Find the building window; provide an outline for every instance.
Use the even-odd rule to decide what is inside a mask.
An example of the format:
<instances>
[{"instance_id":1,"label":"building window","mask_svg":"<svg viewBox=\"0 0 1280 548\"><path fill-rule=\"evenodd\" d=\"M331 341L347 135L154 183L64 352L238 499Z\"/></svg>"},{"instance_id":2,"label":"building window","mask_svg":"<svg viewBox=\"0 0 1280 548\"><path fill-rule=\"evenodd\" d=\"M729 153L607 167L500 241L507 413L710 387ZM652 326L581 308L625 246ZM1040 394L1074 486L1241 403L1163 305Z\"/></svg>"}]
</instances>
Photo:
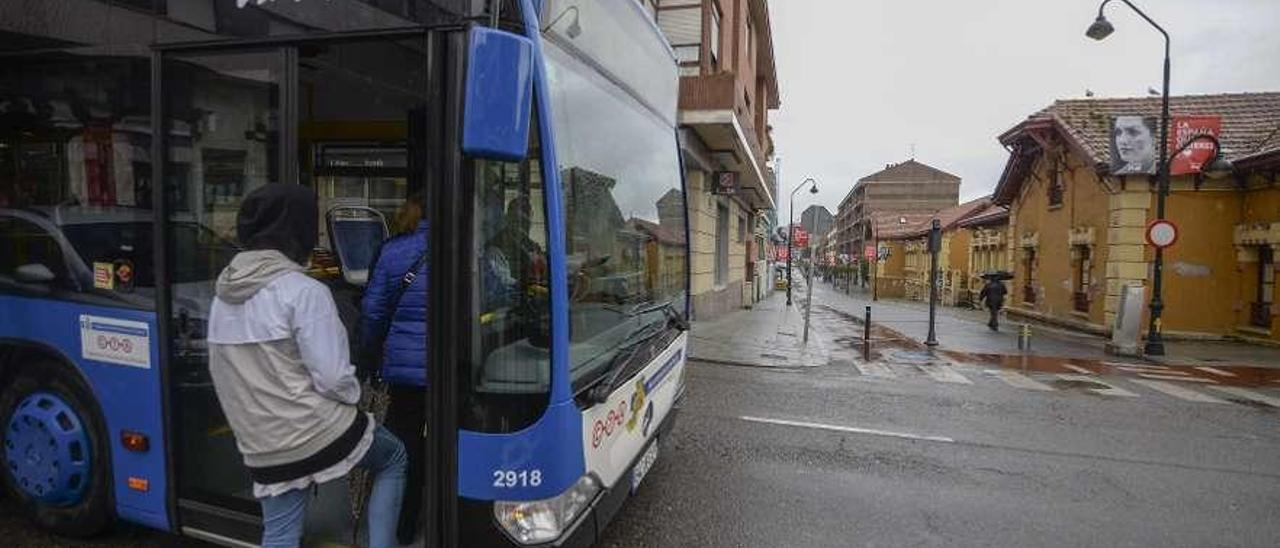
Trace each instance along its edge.
<instances>
[{"instance_id":1,"label":"building window","mask_svg":"<svg viewBox=\"0 0 1280 548\"><path fill-rule=\"evenodd\" d=\"M730 217L728 208L724 205L717 204L715 254L715 282L718 286L727 284L729 264L728 256L729 230Z\"/></svg>"},{"instance_id":2,"label":"building window","mask_svg":"<svg viewBox=\"0 0 1280 548\"><path fill-rule=\"evenodd\" d=\"M714 69L718 68L718 61L720 57L720 46L722 41L721 30L722 13L718 3L713 2L711 11L710 48L710 57L711 67Z\"/></svg>"},{"instance_id":3,"label":"building window","mask_svg":"<svg viewBox=\"0 0 1280 548\"><path fill-rule=\"evenodd\" d=\"M1271 308L1274 301L1274 294L1276 277L1275 272L1274 251L1273 247L1260 247L1258 254L1257 286L1255 294L1257 298L1251 307L1250 324L1257 327L1270 328L1272 323L1271 316Z\"/></svg>"},{"instance_id":4,"label":"building window","mask_svg":"<svg viewBox=\"0 0 1280 548\"><path fill-rule=\"evenodd\" d=\"M1062 206L1065 192L1065 185L1062 175L1062 170L1058 160L1056 158L1051 165L1049 176L1049 182L1047 192L1048 196L1048 204L1050 208L1054 208Z\"/></svg>"},{"instance_id":5,"label":"building window","mask_svg":"<svg viewBox=\"0 0 1280 548\"><path fill-rule=\"evenodd\" d=\"M1025 273L1025 282L1023 288L1023 301L1028 304L1036 304L1035 275L1036 252L1035 248L1027 248L1025 251L1023 269Z\"/></svg>"},{"instance_id":6,"label":"building window","mask_svg":"<svg viewBox=\"0 0 1280 548\"><path fill-rule=\"evenodd\" d=\"M1074 302L1074 310L1081 312L1089 312L1089 291L1091 283L1091 269L1092 263L1091 250L1090 246L1076 246L1076 254L1074 278L1075 283Z\"/></svg>"},{"instance_id":7,"label":"building window","mask_svg":"<svg viewBox=\"0 0 1280 548\"><path fill-rule=\"evenodd\" d=\"M737 240L740 243L744 242L746 239L748 220L747 216L743 215L739 217L738 223Z\"/></svg>"}]
</instances>

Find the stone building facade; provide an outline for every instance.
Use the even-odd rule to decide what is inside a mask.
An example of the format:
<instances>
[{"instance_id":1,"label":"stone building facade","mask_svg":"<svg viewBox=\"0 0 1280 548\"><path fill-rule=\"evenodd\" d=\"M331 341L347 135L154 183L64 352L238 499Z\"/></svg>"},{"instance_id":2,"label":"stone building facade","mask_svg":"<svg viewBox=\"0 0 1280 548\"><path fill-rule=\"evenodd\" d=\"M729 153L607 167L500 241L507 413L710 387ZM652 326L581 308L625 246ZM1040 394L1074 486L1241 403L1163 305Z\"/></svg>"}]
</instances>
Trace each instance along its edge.
<instances>
[{"instance_id":1,"label":"stone building facade","mask_svg":"<svg viewBox=\"0 0 1280 548\"><path fill-rule=\"evenodd\" d=\"M644 4L654 13L655 21L667 37L680 63L681 79L679 105L680 141L685 160L691 241L691 288L694 318L705 319L747 306L761 299L772 286L769 275L771 222L778 192L771 164L774 150L768 117L780 104L769 11L766 0L663 0ZM714 179L718 173L736 173L737 189L728 193L714 187Z\"/></svg>"}]
</instances>

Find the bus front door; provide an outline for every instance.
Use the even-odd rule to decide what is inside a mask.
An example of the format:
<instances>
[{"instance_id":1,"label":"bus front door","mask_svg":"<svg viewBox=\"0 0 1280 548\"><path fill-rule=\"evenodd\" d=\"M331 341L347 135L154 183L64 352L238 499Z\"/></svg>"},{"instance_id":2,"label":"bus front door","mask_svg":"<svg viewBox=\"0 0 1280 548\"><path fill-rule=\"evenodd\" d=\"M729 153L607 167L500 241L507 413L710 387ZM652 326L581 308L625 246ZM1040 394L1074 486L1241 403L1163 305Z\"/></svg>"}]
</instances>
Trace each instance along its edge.
<instances>
[{"instance_id":1,"label":"bus front door","mask_svg":"<svg viewBox=\"0 0 1280 548\"><path fill-rule=\"evenodd\" d=\"M168 46L158 54L162 107L156 131L163 136L164 178L169 198L164 205L173 230L166 231L167 291L161 294L162 309L172 318L168 340L170 362L172 454L179 522L185 534L217 541L257 542L261 533L260 511L232 431L222 411L210 377L205 335L217 276L239 249L236 236L236 214L244 198L255 189L271 183L300 184L317 190L321 220L335 206L371 207L395 221L409 195L421 189L426 171L421 138L428 97L428 33L418 31L371 37L284 42L248 47L212 45ZM326 234L321 233L306 272L331 288L354 349L363 288L342 272ZM345 481L324 485L308 511L307 532L316 540L352 542L351 502Z\"/></svg>"}]
</instances>

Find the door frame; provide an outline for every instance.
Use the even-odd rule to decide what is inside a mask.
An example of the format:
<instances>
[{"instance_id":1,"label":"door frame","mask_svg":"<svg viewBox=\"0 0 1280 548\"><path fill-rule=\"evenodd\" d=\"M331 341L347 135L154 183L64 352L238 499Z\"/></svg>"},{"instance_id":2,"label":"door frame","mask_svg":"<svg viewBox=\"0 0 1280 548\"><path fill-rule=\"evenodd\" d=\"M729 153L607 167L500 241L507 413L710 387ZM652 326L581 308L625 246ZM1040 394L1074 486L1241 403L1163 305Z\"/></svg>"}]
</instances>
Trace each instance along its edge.
<instances>
[{"instance_id":1,"label":"door frame","mask_svg":"<svg viewBox=\"0 0 1280 548\"><path fill-rule=\"evenodd\" d=\"M378 30L155 44L151 52L151 144L154 216L156 226L165 227L172 211L167 194L166 164L167 148L165 91L163 67L167 56L178 54L235 54L276 49L282 57L282 76L276 108L279 113L279 182L299 184L298 159L298 48L305 45L404 39L424 39L426 46L427 72L428 116L440 116L443 123L431 124L426 141L429 155L442 159L448 158L450 136L459 133L460 108L450 109L459 113L450 117L446 103L461 105L461 96L446 88L448 80L440 65L450 64L444 39L467 27L457 24L402 27ZM208 500L181 497L176 473L178 437L174 424L174 395L176 388L168 365L173 359L172 301L171 234L164 229L154 231L158 349L165 366L160 368L165 439L166 506L174 532L223 544L253 546L261 539L261 514L227 507ZM455 150L458 162L432 162L422 167L426 192L447 195L461 192L461 151ZM430 233L429 246L444 251L452 235L461 233L447 223ZM441 341L436 331L443 327L428 319L428 336ZM445 501L445 507L456 507L456 493L452 502ZM456 460L456 439L450 445ZM456 415L456 404L447 407ZM453 184L431 184L433 180ZM439 487L428 481L428 489ZM428 413L434 411L428 403Z\"/></svg>"}]
</instances>

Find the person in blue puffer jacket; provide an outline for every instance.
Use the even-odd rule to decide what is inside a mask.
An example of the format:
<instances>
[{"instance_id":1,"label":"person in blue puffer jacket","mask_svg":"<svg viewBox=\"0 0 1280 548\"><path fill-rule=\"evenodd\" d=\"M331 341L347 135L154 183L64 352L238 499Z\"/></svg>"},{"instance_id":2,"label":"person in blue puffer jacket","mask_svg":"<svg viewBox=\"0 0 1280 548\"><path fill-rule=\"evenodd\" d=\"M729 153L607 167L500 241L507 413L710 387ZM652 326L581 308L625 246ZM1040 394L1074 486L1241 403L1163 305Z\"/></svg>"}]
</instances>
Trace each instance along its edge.
<instances>
[{"instance_id":1,"label":"person in blue puffer jacket","mask_svg":"<svg viewBox=\"0 0 1280 548\"><path fill-rule=\"evenodd\" d=\"M378 363L364 364L366 368L376 367L383 380L388 383L391 402L386 418L386 427L404 441L409 462L402 507L397 526L397 536L400 544L413 544L422 501L425 404L427 334L426 327L428 269L426 256L428 232L421 196L415 195L408 198L398 213L392 227L394 236L383 243L371 269L362 302L361 333L365 356ZM402 291L403 281L411 268L415 270L412 283Z\"/></svg>"}]
</instances>

